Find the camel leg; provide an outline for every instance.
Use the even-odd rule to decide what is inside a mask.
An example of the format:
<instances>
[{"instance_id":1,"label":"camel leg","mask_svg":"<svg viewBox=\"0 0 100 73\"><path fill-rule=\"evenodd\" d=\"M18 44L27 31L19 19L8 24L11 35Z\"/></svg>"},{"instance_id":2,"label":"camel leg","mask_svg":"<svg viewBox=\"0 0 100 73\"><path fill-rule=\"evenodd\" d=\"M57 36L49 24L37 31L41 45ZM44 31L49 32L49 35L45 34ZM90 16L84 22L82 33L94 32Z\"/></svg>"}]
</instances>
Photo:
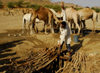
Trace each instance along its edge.
<instances>
[{"instance_id":1,"label":"camel leg","mask_svg":"<svg viewBox=\"0 0 100 73\"><path fill-rule=\"evenodd\" d=\"M35 29L33 23L31 23L30 27L31 25L30 29L31 27L30 31L30 35L34 34L33 33L33 27L35 32Z\"/></svg>"},{"instance_id":2,"label":"camel leg","mask_svg":"<svg viewBox=\"0 0 100 73\"><path fill-rule=\"evenodd\" d=\"M48 15L49 19L48 17L49 24L51 28L51 32L54 33L53 24L53 18L52 20L53 16L50 12Z\"/></svg>"},{"instance_id":3,"label":"camel leg","mask_svg":"<svg viewBox=\"0 0 100 73\"><path fill-rule=\"evenodd\" d=\"M39 22L35 23L35 26L33 23L33 26L31 27L33 27L35 32L38 33L38 30L37 25L40 23L37 23Z\"/></svg>"},{"instance_id":4,"label":"camel leg","mask_svg":"<svg viewBox=\"0 0 100 73\"><path fill-rule=\"evenodd\" d=\"M81 19L80 21L78 21L79 26L78 29L79 30L81 34L79 35L83 36L84 31L85 27L85 20L82 21Z\"/></svg>"},{"instance_id":5,"label":"camel leg","mask_svg":"<svg viewBox=\"0 0 100 73\"><path fill-rule=\"evenodd\" d=\"M13 12L11 12L11 15L14 16Z\"/></svg>"},{"instance_id":6,"label":"camel leg","mask_svg":"<svg viewBox=\"0 0 100 73\"><path fill-rule=\"evenodd\" d=\"M30 30L31 23L31 21L28 26L28 29L31 34Z\"/></svg>"},{"instance_id":7,"label":"camel leg","mask_svg":"<svg viewBox=\"0 0 100 73\"><path fill-rule=\"evenodd\" d=\"M72 29L72 28L71 24L73 23L69 22L69 28Z\"/></svg>"},{"instance_id":8,"label":"camel leg","mask_svg":"<svg viewBox=\"0 0 100 73\"><path fill-rule=\"evenodd\" d=\"M79 21L78 23L81 29L83 28L82 23L82 21Z\"/></svg>"},{"instance_id":9,"label":"camel leg","mask_svg":"<svg viewBox=\"0 0 100 73\"><path fill-rule=\"evenodd\" d=\"M78 23L78 19L76 18L74 18L74 24L75 22L77 29L78 27L78 36L80 33L80 27Z\"/></svg>"},{"instance_id":10,"label":"camel leg","mask_svg":"<svg viewBox=\"0 0 100 73\"><path fill-rule=\"evenodd\" d=\"M95 33L95 21L93 19L93 28L92 32Z\"/></svg>"},{"instance_id":11,"label":"camel leg","mask_svg":"<svg viewBox=\"0 0 100 73\"><path fill-rule=\"evenodd\" d=\"M38 32L37 25L36 26L35 22L34 20L31 24L31 34L36 33L34 32Z\"/></svg>"},{"instance_id":12,"label":"camel leg","mask_svg":"<svg viewBox=\"0 0 100 73\"><path fill-rule=\"evenodd\" d=\"M45 33L45 22L44 24L43 30Z\"/></svg>"},{"instance_id":13,"label":"camel leg","mask_svg":"<svg viewBox=\"0 0 100 73\"><path fill-rule=\"evenodd\" d=\"M25 32L25 24L23 24L22 29L22 34L26 33Z\"/></svg>"},{"instance_id":14,"label":"camel leg","mask_svg":"<svg viewBox=\"0 0 100 73\"><path fill-rule=\"evenodd\" d=\"M76 22L75 21L76 26L78 29L78 34L80 34L80 28L78 23Z\"/></svg>"},{"instance_id":15,"label":"camel leg","mask_svg":"<svg viewBox=\"0 0 100 73\"><path fill-rule=\"evenodd\" d=\"M75 31L76 27L74 22L72 21L71 21L68 23L69 25L70 30L73 29L73 33L75 34Z\"/></svg>"},{"instance_id":16,"label":"camel leg","mask_svg":"<svg viewBox=\"0 0 100 73\"><path fill-rule=\"evenodd\" d=\"M71 29L71 23L69 21L67 22L70 29Z\"/></svg>"},{"instance_id":17,"label":"camel leg","mask_svg":"<svg viewBox=\"0 0 100 73\"><path fill-rule=\"evenodd\" d=\"M71 26L71 22L68 22L68 25L71 33L72 35Z\"/></svg>"},{"instance_id":18,"label":"camel leg","mask_svg":"<svg viewBox=\"0 0 100 73\"><path fill-rule=\"evenodd\" d=\"M48 25L44 24L45 32L46 35L47 33L47 26Z\"/></svg>"},{"instance_id":19,"label":"camel leg","mask_svg":"<svg viewBox=\"0 0 100 73\"><path fill-rule=\"evenodd\" d=\"M28 26L28 28L31 36L33 33L33 27L35 32L35 30L34 26L32 22L33 21L31 21Z\"/></svg>"},{"instance_id":20,"label":"camel leg","mask_svg":"<svg viewBox=\"0 0 100 73\"><path fill-rule=\"evenodd\" d=\"M54 33L53 23L53 19L52 18L51 25L51 32Z\"/></svg>"},{"instance_id":21,"label":"camel leg","mask_svg":"<svg viewBox=\"0 0 100 73\"><path fill-rule=\"evenodd\" d=\"M78 27L78 34L80 34L80 28L78 24L75 25Z\"/></svg>"},{"instance_id":22,"label":"camel leg","mask_svg":"<svg viewBox=\"0 0 100 73\"><path fill-rule=\"evenodd\" d=\"M43 29L45 33L46 35L47 33L47 24L48 26L47 21L43 21L46 22L44 24L44 28Z\"/></svg>"},{"instance_id":23,"label":"camel leg","mask_svg":"<svg viewBox=\"0 0 100 73\"><path fill-rule=\"evenodd\" d=\"M51 32L54 33L53 25L49 25L51 26Z\"/></svg>"},{"instance_id":24,"label":"camel leg","mask_svg":"<svg viewBox=\"0 0 100 73\"><path fill-rule=\"evenodd\" d=\"M86 28L85 21L86 20L82 20L83 25L82 28Z\"/></svg>"},{"instance_id":25,"label":"camel leg","mask_svg":"<svg viewBox=\"0 0 100 73\"><path fill-rule=\"evenodd\" d=\"M26 27L26 20L24 18L22 26L22 34L25 33Z\"/></svg>"},{"instance_id":26,"label":"camel leg","mask_svg":"<svg viewBox=\"0 0 100 73\"><path fill-rule=\"evenodd\" d=\"M73 28L74 30L75 26L75 25L72 21L71 24L71 28Z\"/></svg>"}]
</instances>

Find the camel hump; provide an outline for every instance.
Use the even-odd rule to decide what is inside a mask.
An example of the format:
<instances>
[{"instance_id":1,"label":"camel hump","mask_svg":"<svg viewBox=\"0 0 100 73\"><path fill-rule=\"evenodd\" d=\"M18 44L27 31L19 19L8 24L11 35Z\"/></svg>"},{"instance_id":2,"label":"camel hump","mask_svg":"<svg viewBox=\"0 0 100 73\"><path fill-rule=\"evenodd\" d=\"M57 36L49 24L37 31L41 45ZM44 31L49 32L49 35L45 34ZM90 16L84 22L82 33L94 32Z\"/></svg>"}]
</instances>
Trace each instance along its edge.
<instances>
[{"instance_id":1,"label":"camel hump","mask_svg":"<svg viewBox=\"0 0 100 73\"><path fill-rule=\"evenodd\" d=\"M86 8L91 8L87 6Z\"/></svg>"},{"instance_id":2,"label":"camel hump","mask_svg":"<svg viewBox=\"0 0 100 73\"><path fill-rule=\"evenodd\" d=\"M46 7L40 6L39 10L43 10L47 8L44 8Z\"/></svg>"},{"instance_id":3,"label":"camel hump","mask_svg":"<svg viewBox=\"0 0 100 73\"><path fill-rule=\"evenodd\" d=\"M44 12L48 10L48 9L42 6L40 6L40 8L35 11L40 12L42 12L40 11Z\"/></svg>"},{"instance_id":4,"label":"camel hump","mask_svg":"<svg viewBox=\"0 0 100 73\"><path fill-rule=\"evenodd\" d=\"M41 5L39 9L44 9L43 5L42 7Z\"/></svg>"}]
</instances>

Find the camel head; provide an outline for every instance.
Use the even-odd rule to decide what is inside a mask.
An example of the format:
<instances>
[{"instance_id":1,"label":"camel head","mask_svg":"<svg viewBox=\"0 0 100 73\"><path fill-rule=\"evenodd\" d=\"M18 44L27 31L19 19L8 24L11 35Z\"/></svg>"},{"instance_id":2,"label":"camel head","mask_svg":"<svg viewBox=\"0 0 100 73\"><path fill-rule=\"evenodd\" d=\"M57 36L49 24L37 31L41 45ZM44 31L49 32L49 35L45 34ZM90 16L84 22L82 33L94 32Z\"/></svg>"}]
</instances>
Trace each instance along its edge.
<instances>
[{"instance_id":1,"label":"camel head","mask_svg":"<svg viewBox=\"0 0 100 73\"><path fill-rule=\"evenodd\" d=\"M59 28L60 24L61 24L62 20L57 20L59 21L55 21L56 27L57 28Z\"/></svg>"}]
</instances>

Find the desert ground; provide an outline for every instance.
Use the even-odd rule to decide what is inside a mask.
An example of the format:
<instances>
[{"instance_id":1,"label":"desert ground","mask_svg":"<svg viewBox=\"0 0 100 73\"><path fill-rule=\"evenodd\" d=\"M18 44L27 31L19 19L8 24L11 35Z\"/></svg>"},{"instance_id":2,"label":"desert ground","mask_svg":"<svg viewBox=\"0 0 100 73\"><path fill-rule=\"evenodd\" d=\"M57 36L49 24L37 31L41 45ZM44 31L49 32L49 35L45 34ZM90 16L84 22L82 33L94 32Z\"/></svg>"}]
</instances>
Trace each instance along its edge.
<instances>
[{"instance_id":1,"label":"desert ground","mask_svg":"<svg viewBox=\"0 0 100 73\"><path fill-rule=\"evenodd\" d=\"M39 50L44 48L49 47L57 46L57 42L59 38L59 33L51 34L52 33L47 34L43 34L45 33L43 32L36 33L32 35L31 36L26 34L20 35L22 30L21 31L22 25L22 17L24 17L20 14L15 15L17 14L13 15L15 16L9 15L3 15L1 11L0 16L0 73L5 72L6 72L7 69L9 64L10 65L11 64L11 60L14 60L15 61L27 58L30 52L30 50L34 50L32 51L35 52ZM84 36L79 37L79 40L81 40L77 43L76 44L73 40L73 35L72 38L71 47L74 51L75 49L75 53L83 51L91 58L87 61L91 63L90 65L92 66L93 73L100 73L100 12L99 14L98 23L97 21L95 25L96 29L96 33L91 33L92 25L92 20L87 20L86 22L86 26L88 30L88 32L86 29ZM40 26L38 26L39 30L42 30L43 26L42 22L41 24L37 24ZM63 48L65 48L64 46Z\"/></svg>"}]
</instances>

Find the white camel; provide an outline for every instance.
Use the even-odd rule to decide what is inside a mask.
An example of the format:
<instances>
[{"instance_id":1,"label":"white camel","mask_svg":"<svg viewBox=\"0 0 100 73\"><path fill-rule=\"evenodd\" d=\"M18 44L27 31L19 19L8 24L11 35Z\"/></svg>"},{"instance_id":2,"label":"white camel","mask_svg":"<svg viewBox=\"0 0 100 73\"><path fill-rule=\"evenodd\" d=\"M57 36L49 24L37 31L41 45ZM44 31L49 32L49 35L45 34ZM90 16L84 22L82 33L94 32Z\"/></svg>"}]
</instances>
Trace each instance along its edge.
<instances>
[{"instance_id":1,"label":"white camel","mask_svg":"<svg viewBox=\"0 0 100 73\"><path fill-rule=\"evenodd\" d=\"M22 27L22 33L25 33L26 28L27 24L29 26L27 27L33 27L29 25L28 24L31 22L31 18L32 14L31 13L27 13L23 16ZM37 22L35 23L37 23L41 22L37 17L35 21Z\"/></svg>"}]
</instances>

